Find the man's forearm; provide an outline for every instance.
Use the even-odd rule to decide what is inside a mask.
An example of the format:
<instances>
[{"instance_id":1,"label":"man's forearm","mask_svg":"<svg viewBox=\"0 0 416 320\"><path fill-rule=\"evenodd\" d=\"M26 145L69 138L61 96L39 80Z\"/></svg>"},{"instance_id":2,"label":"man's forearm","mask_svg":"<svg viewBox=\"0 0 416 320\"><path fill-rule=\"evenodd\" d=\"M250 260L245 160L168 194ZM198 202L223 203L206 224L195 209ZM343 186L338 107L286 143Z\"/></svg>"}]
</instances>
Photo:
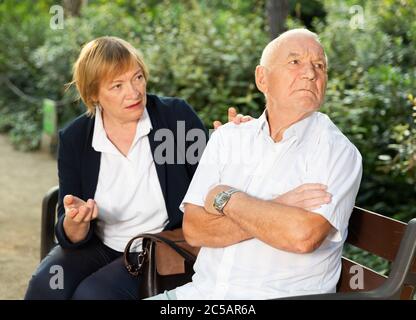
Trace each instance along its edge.
<instances>
[{"instance_id":1,"label":"man's forearm","mask_svg":"<svg viewBox=\"0 0 416 320\"><path fill-rule=\"evenodd\" d=\"M183 229L185 237L188 243L194 246L217 247L224 247L232 245L239 242L253 238L249 233L244 230L235 222L231 219L225 216L219 216L208 213L203 207L190 204L185 204L185 212L183 222Z\"/></svg>"},{"instance_id":2,"label":"man's forearm","mask_svg":"<svg viewBox=\"0 0 416 320\"><path fill-rule=\"evenodd\" d=\"M323 233L322 228L328 228L322 225L322 217L297 207L287 206L271 201L262 200L248 195L242 192L233 195L225 207L224 214L241 227L246 232L256 238L276 248L292 252L309 252L315 246L320 244L319 234Z\"/></svg>"}]
</instances>

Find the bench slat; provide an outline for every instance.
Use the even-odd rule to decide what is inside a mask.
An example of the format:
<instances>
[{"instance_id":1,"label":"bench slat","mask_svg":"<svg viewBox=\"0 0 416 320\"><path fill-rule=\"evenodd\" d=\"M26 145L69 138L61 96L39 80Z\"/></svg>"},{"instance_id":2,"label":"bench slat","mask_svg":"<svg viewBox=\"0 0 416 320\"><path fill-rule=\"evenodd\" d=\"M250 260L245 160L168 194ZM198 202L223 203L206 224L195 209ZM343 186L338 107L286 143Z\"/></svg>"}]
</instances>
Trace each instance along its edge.
<instances>
[{"instance_id":1,"label":"bench slat","mask_svg":"<svg viewBox=\"0 0 416 320\"><path fill-rule=\"evenodd\" d=\"M375 289L380 286L386 281L387 277L380 274L374 271L347 258L342 257L342 269L339 281L337 287L337 292L349 292L353 291L355 292L362 291L366 291ZM355 266L356 265L361 267L363 271L364 289L355 289L351 288L350 282L351 278L355 276L358 273L354 272L350 273L351 267ZM355 283L355 281L352 282Z\"/></svg>"},{"instance_id":2,"label":"bench slat","mask_svg":"<svg viewBox=\"0 0 416 320\"><path fill-rule=\"evenodd\" d=\"M400 242L405 231L406 224L404 223L355 206L349 222L347 243L367 251L390 261L394 261L399 248Z\"/></svg>"}]
</instances>

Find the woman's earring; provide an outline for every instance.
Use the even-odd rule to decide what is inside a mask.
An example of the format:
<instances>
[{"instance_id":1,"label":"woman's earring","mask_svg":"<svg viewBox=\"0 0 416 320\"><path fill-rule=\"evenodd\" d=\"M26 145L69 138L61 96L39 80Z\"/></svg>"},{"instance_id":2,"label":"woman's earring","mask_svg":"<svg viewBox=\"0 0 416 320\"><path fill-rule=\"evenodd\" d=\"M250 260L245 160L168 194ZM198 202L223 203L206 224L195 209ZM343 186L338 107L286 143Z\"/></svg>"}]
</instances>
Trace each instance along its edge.
<instances>
[{"instance_id":1,"label":"woman's earring","mask_svg":"<svg viewBox=\"0 0 416 320\"><path fill-rule=\"evenodd\" d=\"M102 109L102 108L100 104L98 103L100 102L95 102L94 105L94 107L100 111L101 113Z\"/></svg>"}]
</instances>

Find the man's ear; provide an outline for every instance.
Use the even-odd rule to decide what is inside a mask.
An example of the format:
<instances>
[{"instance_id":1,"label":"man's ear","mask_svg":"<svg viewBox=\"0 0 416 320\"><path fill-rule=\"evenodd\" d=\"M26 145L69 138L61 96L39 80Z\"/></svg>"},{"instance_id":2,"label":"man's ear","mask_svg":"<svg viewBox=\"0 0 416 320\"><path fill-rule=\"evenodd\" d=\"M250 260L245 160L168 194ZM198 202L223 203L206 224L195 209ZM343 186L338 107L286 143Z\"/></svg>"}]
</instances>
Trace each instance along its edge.
<instances>
[{"instance_id":1,"label":"man's ear","mask_svg":"<svg viewBox=\"0 0 416 320\"><path fill-rule=\"evenodd\" d=\"M264 94L266 94L267 88L265 78L265 73L266 71L264 66L258 65L255 70L255 79L256 85L259 91L260 91Z\"/></svg>"}]
</instances>

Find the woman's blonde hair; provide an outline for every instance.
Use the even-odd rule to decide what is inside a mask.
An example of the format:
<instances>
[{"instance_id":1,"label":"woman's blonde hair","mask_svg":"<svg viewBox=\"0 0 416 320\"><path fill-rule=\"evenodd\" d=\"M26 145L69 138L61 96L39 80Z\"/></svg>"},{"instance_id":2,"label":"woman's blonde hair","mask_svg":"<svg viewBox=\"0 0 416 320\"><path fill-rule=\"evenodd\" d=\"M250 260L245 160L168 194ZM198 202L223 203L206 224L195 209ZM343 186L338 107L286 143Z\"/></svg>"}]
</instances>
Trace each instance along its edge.
<instances>
[{"instance_id":1,"label":"woman's blonde hair","mask_svg":"<svg viewBox=\"0 0 416 320\"><path fill-rule=\"evenodd\" d=\"M98 102L93 99L98 96L100 84L105 80L112 79L134 67L137 63L142 70L146 83L148 79L148 70L140 53L128 42L116 37L104 36L91 41L83 47L78 58L73 67L73 78L69 86L75 84L80 97L87 107L87 112L90 116L95 114L95 104Z\"/></svg>"}]
</instances>

